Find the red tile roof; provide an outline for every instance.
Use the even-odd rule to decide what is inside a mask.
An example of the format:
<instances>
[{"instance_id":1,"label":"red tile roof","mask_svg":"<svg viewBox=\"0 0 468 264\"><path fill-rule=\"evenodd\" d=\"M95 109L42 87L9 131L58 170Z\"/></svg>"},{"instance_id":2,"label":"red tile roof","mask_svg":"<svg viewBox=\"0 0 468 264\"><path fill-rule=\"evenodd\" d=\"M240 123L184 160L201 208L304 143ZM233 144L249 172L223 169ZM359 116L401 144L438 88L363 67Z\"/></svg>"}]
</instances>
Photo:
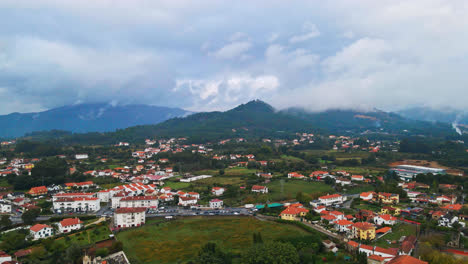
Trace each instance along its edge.
<instances>
[{"instance_id":1,"label":"red tile roof","mask_svg":"<svg viewBox=\"0 0 468 264\"><path fill-rule=\"evenodd\" d=\"M390 255L395 256L399 255L398 254L398 249L392 248L394 249L390 248L387 249L376 246L374 250L374 252L377 252Z\"/></svg>"},{"instance_id":2,"label":"red tile roof","mask_svg":"<svg viewBox=\"0 0 468 264\"><path fill-rule=\"evenodd\" d=\"M37 232L43 229L44 228L52 228L51 226L43 224L37 224L31 227L30 228L31 231L36 232Z\"/></svg>"},{"instance_id":3,"label":"red tile roof","mask_svg":"<svg viewBox=\"0 0 468 264\"><path fill-rule=\"evenodd\" d=\"M372 224L367 222L356 222L358 223L354 223L353 226L358 229L365 230L371 229L376 227Z\"/></svg>"},{"instance_id":4,"label":"red tile roof","mask_svg":"<svg viewBox=\"0 0 468 264\"><path fill-rule=\"evenodd\" d=\"M356 248L360 245L356 242L354 241L349 241L348 244L349 245Z\"/></svg>"},{"instance_id":5,"label":"red tile roof","mask_svg":"<svg viewBox=\"0 0 468 264\"><path fill-rule=\"evenodd\" d=\"M117 208L115 211L116 214L131 213L136 213L145 212L146 210L146 208L137 207L133 208L123 207L121 208Z\"/></svg>"},{"instance_id":6,"label":"red tile roof","mask_svg":"<svg viewBox=\"0 0 468 264\"><path fill-rule=\"evenodd\" d=\"M428 264L428 262L423 261L413 257L406 255L400 255L387 262L387 264Z\"/></svg>"},{"instance_id":7,"label":"red tile roof","mask_svg":"<svg viewBox=\"0 0 468 264\"><path fill-rule=\"evenodd\" d=\"M130 197L125 197L120 200L121 201L133 201L150 200L155 200L159 199L155 196L128 196Z\"/></svg>"},{"instance_id":8,"label":"red tile roof","mask_svg":"<svg viewBox=\"0 0 468 264\"><path fill-rule=\"evenodd\" d=\"M83 221L82 221L78 218L67 218L60 221L60 225L63 227L71 226L73 225L77 225L83 223Z\"/></svg>"},{"instance_id":9,"label":"red tile roof","mask_svg":"<svg viewBox=\"0 0 468 264\"><path fill-rule=\"evenodd\" d=\"M308 213L309 211L308 209L296 207L292 207L290 206L281 212L280 215L287 214L293 215L297 215L301 213Z\"/></svg>"},{"instance_id":10,"label":"red tile roof","mask_svg":"<svg viewBox=\"0 0 468 264\"><path fill-rule=\"evenodd\" d=\"M252 190L262 190L266 188L266 186L253 185L252 188Z\"/></svg>"},{"instance_id":11,"label":"red tile roof","mask_svg":"<svg viewBox=\"0 0 468 264\"><path fill-rule=\"evenodd\" d=\"M319 197L319 199L327 199L338 198L342 196L339 194L331 194L333 195L328 195Z\"/></svg>"},{"instance_id":12,"label":"red tile roof","mask_svg":"<svg viewBox=\"0 0 468 264\"><path fill-rule=\"evenodd\" d=\"M389 227L384 227L382 228L381 228L377 230L376 229L376 233L385 233L391 230L391 228Z\"/></svg>"}]
</instances>

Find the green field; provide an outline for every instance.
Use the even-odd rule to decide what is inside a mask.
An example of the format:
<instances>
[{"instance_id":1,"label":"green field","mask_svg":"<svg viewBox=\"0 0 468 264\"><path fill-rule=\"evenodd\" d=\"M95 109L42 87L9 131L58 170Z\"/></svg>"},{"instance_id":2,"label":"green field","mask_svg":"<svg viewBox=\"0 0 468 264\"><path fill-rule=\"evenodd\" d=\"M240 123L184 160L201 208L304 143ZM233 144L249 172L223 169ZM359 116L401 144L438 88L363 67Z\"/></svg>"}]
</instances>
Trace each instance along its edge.
<instances>
[{"instance_id":1,"label":"green field","mask_svg":"<svg viewBox=\"0 0 468 264\"><path fill-rule=\"evenodd\" d=\"M70 245L75 242L82 246L86 245L90 245L103 240L108 239L111 233L107 225L103 224L105 225L96 226L98 227L88 229L82 232L76 233L68 236L69 239L64 238L60 238L56 240L65 243L66 245Z\"/></svg>"},{"instance_id":2,"label":"green field","mask_svg":"<svg viewBox=\"0 0 468 264\"><path fill-rule=\"evenodd\" d=\"M416 235L417 229L416 225L406 224L398 224L392 227L392 232L385 235L379 239L374 242L373 244L384 248L395 247L395 245L389 244L386 240L393 241L398 241L402 236L415 235Z\"/></svg>"},{"instance_id":3,"label":"green field","mask_svg":"<svg viewBox=\"0 0 468 264\"><path fill-rule=\"evenodd\" d=\"M223 176L246 176L257 172L258 171L254 169L250 169L243 167L235 167L231 168L228 168L223 171L225 172ZM193 173L196 175L210 175L214 176L219 175L219 170L203 170Z\"/></svg>"},{"instance_id":4,"label":"green field","mask_svg":"<svg viewBox=\"0 0 468 264\"><path fill-rule=\"evenodd\" d=\"M269 196L272 201L276 201L288 199L294 199L299 191L306 194L316 194L318 193L325 194L329 192L333 192L333 189L328 185L324 183L320 182L311 182L303 180L289 180L282 183L282 180L274 181L266 185L269 189Z\"/></svg>"},{"instance_id":5,"label":"green field","mask_svg":"<svg viewBox=\"0 0 468 264\"><path fill-rule=\"evenodd\" d=\"M370 174L376 176L374 175L379 175L383 174L386 170L385 168L371 167L344 167L338 166L332 171L341 171L343 170L348 172L348 173L360 175L366 175Z\"/></svg>"},{"instance_id":6,"label":"green field","mask_svg":"<svg viewBox=\"0 0 468 264\"><path fill-rule=\"evenodd\" d=\"M170 181L166 181L163 187L169 187L174 190L181 190L187 188L191 186L191 183L182 182Z\"/></svg>"},{"instance_id":7,"label":"green field","mask_svg":"<svg viewBox=\"0 0 468 264\"><path fill-rule=\"evenodd\" d=\"M375 188L371 185L362 185L358 186L355 186L351 187L347 186L343 187L346 188L346 192L345 190L344 193L349 194L357 194L359 193L373 191L374 189Z\"/></svg>"},{"instance_id":8,"label":"green field","mask_svg":"<svg viewBox=\"0 0 468 264\"><path fill-rule=\"evenodd\" d=\"M304 160L300 158L292 156L286 155L281 155L281 159L294 162L301 162L301 161L303 162Z\"/></svg>"},{"instance_id":9,"label":"green field","mask_svg":"<svg viewBox=\"0 0 468 264\"><path fill-rule=\"evenodd\" d=\"M240 177L227 177L215 176L217 177L208 178L196 181L196 185L240 185L245 184L245 180Z\"/></svg>"},{"instance_id":10,"label":"green field","mask_svg":"<svg viewBox=\"0 0 468 264\"><path fill-rule=\"evenodd\" d=\"M160 224L153 224L149 222L142 227L121 232L117 235L117 239L123 242L124 246L124 250L131 262L135 264L144 263L184 263L195 257L201 247L208 242L213 242L217 243L225 250L234 253L238 253L252 245L252 236L253 232L261 232L264 241L274 240L280 238L288 238L307 235L307 232L293 225L286 225L273 222L255 220L255 218L239 217L226 217L224 218L195 218L173 221Z\"/></svg>"}]
</instances>

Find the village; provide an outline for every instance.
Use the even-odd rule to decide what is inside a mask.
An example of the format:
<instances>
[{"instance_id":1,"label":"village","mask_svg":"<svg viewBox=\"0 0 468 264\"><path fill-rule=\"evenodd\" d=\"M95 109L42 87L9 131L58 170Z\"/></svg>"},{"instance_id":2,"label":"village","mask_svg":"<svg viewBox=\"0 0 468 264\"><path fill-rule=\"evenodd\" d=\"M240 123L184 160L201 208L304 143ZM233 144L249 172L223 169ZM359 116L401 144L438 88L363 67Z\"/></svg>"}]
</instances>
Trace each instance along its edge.
<instances>
[{"instance_id":1,"label":"village","mask_svg":"<svg viewBox=\"0 0 468 264\"><path fill-rule=\"evenodd\" d=\"M125 149L126 156L116 163L110 155L83 153L58 154L55 158L67 164L67 175L80 174L83 181L39 185L23 191L4 187L0 197L0 212L4 226L1 237L21 231L29 242L26 248L17 247L1 254L0 263L17 263L28 260L43 240L64 238L92 230L99 230L93 243L109 240L116 244L115 235L126 230L138 228L155 219L169 222L188 217L250 217L266 221L296 222L318 232L326 238L322 242L325 251L349 261L358 253L365 255L367 263L428 263L419 259L418 242L422 236L432 230L451 235L443 248L449 254L456 255L461 252L466 239L462 236L468 217L465 213L463 186L456 184L428 184L417 181L420 174L447 175L446 169L404 164L396 165L387 169L363 165L365 158L375 160L375 154L397 152L398 142L366 141L361 146L358 139L344 136L321 136L299 132L294 139L263 139L256 144L263 146L255 154L231 150L248 143L246 139L239 138L204 144L185 144L186 138L148 139L141 146L133 146L126 142L119 142L108 149L114 150ZM353 158L340 158L322 155L316 165L303 165L308 158L283 154L276 158L271 153L272 148L294 148L313 145L317 141L326 141L330 152ZM32 175L43 157L13 157L1 159L0 175L9 178ZM208 169L191 170L178 155L189 157L199 157L210 164ZM101 253L99 259L115 255L127 257L120 246L112 252Z\"/></svg>"}]
</instances>

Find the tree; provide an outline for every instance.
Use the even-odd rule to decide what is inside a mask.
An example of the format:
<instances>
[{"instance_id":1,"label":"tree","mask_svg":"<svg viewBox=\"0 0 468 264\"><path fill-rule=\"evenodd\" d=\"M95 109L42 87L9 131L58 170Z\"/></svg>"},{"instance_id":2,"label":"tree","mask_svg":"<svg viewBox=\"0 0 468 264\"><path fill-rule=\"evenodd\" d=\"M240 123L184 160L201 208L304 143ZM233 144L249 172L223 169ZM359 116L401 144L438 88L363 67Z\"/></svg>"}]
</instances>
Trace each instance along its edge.
<instances>
[{"instance_id":1,"label":"tree","mask_svg":"<svg viewBox=\"0 0 468 264\"><path fill-rule=\"evenodd\" d=\"M82 254L81 255L81 250L80 246L76 243L73 243L66 249L65 254L65 259L67 263L78 263L78 261Z\"/></svg>"},{"instance_id":2,"label":"tree","mask_svg":"<svg viewBox=\"0 0 468 264\"><path fill-rule=\"evenodd\" d=\"M23 213L21 217L24 223L28 225L30 225L34 223L35 219L39 216L40 210L38 209L30 209Z\"/></svg>"},{"instance_id":3,"label":"tree","mask_svg":"<svg viewBox=\"0 0 468 264\"><path fill-rule=\"evenodd\" d=\"M253 243L256 244L263 243L263 241L262 236L260 232L257 232L253 233Z\"/></svg>"},{"instance_id":4,"label":"tree","mask_svg":"<svg viewBox=\"0 0 468 264\"><path fill-rule=\"evenodd\" d=\"M109 254L109 250L106 248L100 248L96 250L96 256L104 257L108 255Z\"/></svg>"},{"instance_id":5,"label":"tree","mask_svg":"<svg viewBox=\"0 0 468 264\"><path fill-rule=\"evenodd\" d=\"M298 253L292 244L288 243L276 242L268 242L270 243L256 244L252 246L252 247L242 254L242 259L241 263L248 264L294 264L299 263L300 259Z\"/></svg>"},{"instance_id":6,"label":"tree","mask_svg":"<svg viewBox=\"0 0 468 264\"><path fill-rule=\"evenodd\" d=\"M9 215L2 215L2 216L0 220L0 226L3 227L7 227L11 226L12 222Z\"/></svg>"},{"instance_id":7,"label":"tree","mask_svg":"<svg viewBox=\"0 0 468 264\"><path fill-rule=\"evenodd\" d=\"M201 248L196 259L193 263L206 264L222 264L226 263L228 264L232 262L231 257L220 249L217 244L212 242L208 242Z\"/></svg>"}]
</instances>

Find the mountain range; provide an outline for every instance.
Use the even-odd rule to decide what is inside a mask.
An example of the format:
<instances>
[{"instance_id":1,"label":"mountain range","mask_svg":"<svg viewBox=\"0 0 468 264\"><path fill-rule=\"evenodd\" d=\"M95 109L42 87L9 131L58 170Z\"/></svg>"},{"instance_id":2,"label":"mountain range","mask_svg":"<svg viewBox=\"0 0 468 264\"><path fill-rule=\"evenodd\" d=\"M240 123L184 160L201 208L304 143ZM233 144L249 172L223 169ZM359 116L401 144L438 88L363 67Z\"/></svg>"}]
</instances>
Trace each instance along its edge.
<instances>
[{"instance_id":1,"label":"mountain range","mask_svg":"<svg viewBox=\"0 0 468 264\"><path fill-rule=\"evenodd\" d=\"M145 105L119 105L115 106L105 103L94 103L92 104L80 104L60 107L41 112L31 113L13 113L6 115L0 115L0 137L18 137L36 131L63 130L75 133L100 132L107 132L138 125L152 124L156 124L171 118L185 116L192 113L179 108L173 108Z\"/></svg>"},{"instance_id":2,"label":"mountain range","mask_svg":"<svg viewBox=\"0 0 468 264\"><path fill-rule=\"evenodd\" d=\"M413 107L398 111L397 113L404 117L409 119L425 121L432 122L440 122L449 123L460 133L463 131L468 131L468 113L464 111L460 111L452 109L437 109L426 107Z\"/></svg>"},{"instance_id":3,"label":"mountain range","mask_svg":"<svg viewBox=\"0 0 468 264\"><path fill-rule=\"evenodd\" d=\"M29 133L26 138L35 139L59 139L67 143L106 144L112 144L119 141L127 141L134 142L156 137L189 137L194 141L206 141L234 137L254 137L259 138L269 136L284 137L296 132L316 132L330 133L342 135L351 134L401 135L408 136L420 135L434 137L456 137L455 129L447 122L428 121L411 119L395 113L381 111L331 110L320 112L312 112L298 108L290 108L282 110L274 109L271 105L259 100L254 100L224 112L217 111L211 112L191 113L181 109L140 105L118 106L112 106L99 104L90 104L64 107L50 110L45 112L32 114L8 114L9 120L1 120L6 116L0 117L0 123L10 128L8 135L22 133L26 131L59 129L74 132L54 131L35 133ZM14 130L15 124L21 124L18 130ZM22 118L11 119L18 115Z\"/></svg>"}]
</instances>

